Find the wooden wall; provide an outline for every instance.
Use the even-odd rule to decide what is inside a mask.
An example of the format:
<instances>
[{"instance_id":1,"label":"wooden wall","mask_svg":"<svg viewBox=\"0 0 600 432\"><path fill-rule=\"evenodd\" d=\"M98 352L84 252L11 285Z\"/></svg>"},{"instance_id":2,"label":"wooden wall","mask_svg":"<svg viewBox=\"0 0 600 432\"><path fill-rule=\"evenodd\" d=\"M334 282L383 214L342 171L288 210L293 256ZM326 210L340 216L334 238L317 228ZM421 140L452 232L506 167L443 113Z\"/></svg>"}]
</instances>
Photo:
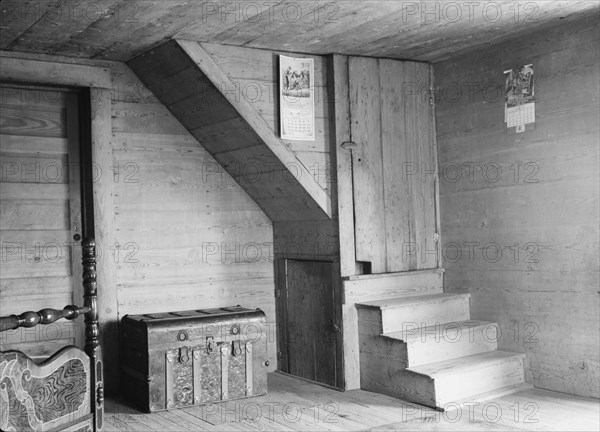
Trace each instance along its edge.
<instances>
[{"instance_id":1,"label":"wooden wall","mask_svg":"<svg viewBox=\"0 0 600 432\"><path fill-rule=\"evenodd\" d=\"M426 270L380 274L351 276L343 279L343 297L342 314L344 362L346 385L346 389L360 389L361 377L358 314L355 304L375 300L385 300L400 297L441 293L443 289L443 268Z\"/></svg>"},{"instance_id":2,"label":"wooden wall","mask_svg":"<svg viewBox=\"0 0 600 432\"><path fill-rule=\"evenodd\" d=\"M431 65L426 63L349 56L348 64L350 119L350 133L355 146L352 152L352 163L356 260L370 263L372 274L438 268L437 240L438 230L436 210L437 191L434 113L431 102Z\"/></svg>"},{"instance_id":3,"label":"wooden wall","mask_svg":"<svg viewBox=\"0 0 600 432\"><path fill-rule=\"evenodd\" d=\"M441 218L446 292L471 292L472 318L499 321L502 334L499 348L526 353L528 362L526 379L537 387L586 396L599 397L599 308L598 295L599 273L598 239L599 231L598 197L599 193L598 159L599 149L599 15L595 14L588 17L564 20L542 31L436 64L438 141L441 185ZM514 128L507 129L504 122L504 70L523 64L533 64L536 83L536 124L517 135Z\"/></svg>"},{"instance_id":4,"label":"wooden wall","mask_svg":"<svg viewBox=\"0 0 600 432\"><path fill-rule=\"evenodd\" d=\"M78 167L77 156L71 158L69 147L78 146L78 138L69 133L72 119L67 114L76 99L75 93L60 89L2 83L0 87L0 174L0 315L19 314L28 310L38 310L48 307L61 309L74 301L82 305L83 298L75 298L81 287L80 248L72 248L71 234L81 230L79 191L78 184L70 184ZM22 329L1 333L0 350L19 349L31 356L48 356L62 347L81 340L83 332L83 319L72 322L61 321L45 327Z\"/></svg>"},{"instance_id":5,"label":"wooden wall","mask_svg":"<svg viewBox=\"0 0 600 432\"><path fill-rule=\"evenodd\" d=\"M280 136L279 99L279 54L301 57L309 57L314 59L315 113L315 141L282 140L308 170L315 179L330 196L332 178L330 168L329 114L327 64L327 58L323 56L309 56L302 54L202 43L201 45L233 82L233 86L222 86L222 91L232 93L250 103L266 121L276 135Z\"/></svg>"},{"instance_id":6,"label":"wooden wall","mask_svg":"<svg viewBox=\"0 0 600 432\"><path fill-rule=\"evenodd\" d=\"M158 101L143 86L125 65L117 64L112 67L115 86L113 100L113 149L115 168L111 174L115 176L115 232L120 248L117 263L117 281L119 317L129 313L214 307L237 304L249 307L260 307L266 312L269 323L274 323L274 306L272 226L267 217L237 184ZM271 363L274 364L274 348L270 346Z\"/></svg>"},{"instance_id":7,"label":"wooden wall","mask_svg":"<svg viewBox=\"0 0 600 432\"><path fill-rule=\"evenodd\" d=\"M114 299L115 307L102 310L104 318L113 323L130 313L183 310L240 304L247 307L260 307L267 313L270 364L276 366L276 347L273 254L273 231L271 222L251 199L143 85L125 64L116 62L70 59L65 57L37 56L44 62L93 65L110 69L112 84L110 102L102 105L110 108L112 121L108 124L111 146L103 151L110 162L101 164L95 183L115 201L101 229L109 226L110 232L103 235L115 241L99 244L99 253L110 256L115 268L115 283L101 286L98 295ZM104 347L107 354L106 372L109 383L118 376L115 353L116 339L113 345ZM28 54L11 53L16 56L32 57ZM113 391L117 388L112 385L107 391Z\"/></svg>"},{"instance_id":8,"label":"wooden wall","mask_svg":"<svg viewBox=\"0 0 600 432\"><path fill-rule=\"evenodd\" d=\"M304 54L282 52L202 43L201 45L229 77L234 84L235 88L225 88L224 91L233 91L252 105L279 136L279 60L279 53L289 56L308 57ZM328 58L321 56L308 56L315 60L315 141L282 140L327 192L330 196L335 195L336 177L335 159L330 160L335 140L331 136L333 104L337 95L330 87L331 79L328 75ZM325 221L297 220L284 221L274 224L274 252L277 258L313 260L339 260L339 246L336 217L337 210L334 204L334 219Z\"/></svg>"}]
</instances>

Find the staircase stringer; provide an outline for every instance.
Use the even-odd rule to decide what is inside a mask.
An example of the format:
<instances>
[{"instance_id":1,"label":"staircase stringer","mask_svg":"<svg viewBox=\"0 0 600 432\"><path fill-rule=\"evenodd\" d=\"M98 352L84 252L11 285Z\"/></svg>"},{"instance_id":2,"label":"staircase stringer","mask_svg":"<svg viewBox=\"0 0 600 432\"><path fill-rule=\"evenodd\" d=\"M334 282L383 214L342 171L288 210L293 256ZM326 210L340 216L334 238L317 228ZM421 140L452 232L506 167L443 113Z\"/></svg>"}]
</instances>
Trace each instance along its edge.
<instances>
[{"instance_id":1,"label":"staircase stringer","mask_svg":"<svg viewBox=\"0 0 600 432\"><path fill-rule=\"evenodd\" d=\"M332 207L331 198L316 180L307 168L296 156L276 135L266 121L246 99L231 92L222 92L223 95L238 112L264 143L286 167L306 191L330 219L332 215ZM212 58L201 46L199 42L176 39L176 42L196 64L217 89L224 85L228 88L234 88L235 84L223 70L218 66ZM289 166L295 166L299 171L293 172L289 170Z\"/></svg>"}]
</instances>

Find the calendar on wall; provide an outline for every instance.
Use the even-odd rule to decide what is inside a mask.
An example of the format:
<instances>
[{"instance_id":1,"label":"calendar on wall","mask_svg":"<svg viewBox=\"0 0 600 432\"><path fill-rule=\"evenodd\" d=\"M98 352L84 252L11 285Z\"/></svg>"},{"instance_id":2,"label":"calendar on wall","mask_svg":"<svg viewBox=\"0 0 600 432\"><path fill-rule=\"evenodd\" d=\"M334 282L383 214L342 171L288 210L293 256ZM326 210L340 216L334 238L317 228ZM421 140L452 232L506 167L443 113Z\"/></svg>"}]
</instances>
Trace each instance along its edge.
<instances>
[{"instance_id":1,"label":"calendar on wall","mask_svg":"<svg viewBox=\"0 0 600 432\"><path fill-rule=\"evenodd\" d=\"M315 141L314 97L314 58L293 58L280 55L280 132L283 139Z\"/></svg>"},{"instance_id":2,"label":"calendar on wall","mask_svg":"<svg viewBox=\"0 0 600 432\"><path fill-rule=\"evenodd\" d=\"M515 127L517 133L524 132L526 124L535 123L535 97L534 74L532 64L504 71L506 76L505 91L505 121L508 128Z\"/></svg>"}]
</instances>

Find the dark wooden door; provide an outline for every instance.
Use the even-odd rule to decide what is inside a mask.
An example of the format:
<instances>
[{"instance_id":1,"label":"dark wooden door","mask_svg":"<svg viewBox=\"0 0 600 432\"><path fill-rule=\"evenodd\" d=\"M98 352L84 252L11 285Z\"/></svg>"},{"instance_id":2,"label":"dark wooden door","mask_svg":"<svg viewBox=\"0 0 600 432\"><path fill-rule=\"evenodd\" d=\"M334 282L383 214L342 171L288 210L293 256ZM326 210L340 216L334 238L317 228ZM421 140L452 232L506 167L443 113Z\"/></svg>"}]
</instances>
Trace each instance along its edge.
<instances>
[{"instance_id":1,"label":"dark wooden door","mask_svg":"<svg viewBox=\"0 0 600 432\"><path fill-rule=\"evenodd\" d=\"M336 263L319 261L306 261L286 259L281 261L280 274L284 275L283 288L279 296L280 324L280 342L281 356L280 369L284 372L303 378L336 387L342 387L341 364L342 355L339 304L336 309L336 302L340 303L338 291L339 277L336 277Z\"/></svg>"},{"instance_id":2,"label":"dark wooden door","mask_svg":"<svg viewBox=\"0 0 600 432\"><path fill-rule=\"evenodd\" d=\"M370 263L371 273L381 273L435 268L439 265L437 207L437 166L435 142L434 109L432 102L430 65L425 63L358 57L349 57L349 90L352 146L353 195L354 203L356 260Z\"/></svg>"}]
</instances>

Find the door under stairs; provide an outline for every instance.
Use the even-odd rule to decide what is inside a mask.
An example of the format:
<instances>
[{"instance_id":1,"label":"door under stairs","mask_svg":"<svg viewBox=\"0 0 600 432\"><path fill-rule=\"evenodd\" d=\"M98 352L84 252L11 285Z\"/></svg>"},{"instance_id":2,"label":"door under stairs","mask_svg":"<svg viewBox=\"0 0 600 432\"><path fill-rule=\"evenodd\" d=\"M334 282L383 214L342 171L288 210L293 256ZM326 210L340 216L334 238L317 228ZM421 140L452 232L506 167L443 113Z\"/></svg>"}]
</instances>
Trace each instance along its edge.
<instances>
[{"instance_id":1,"label":"door under stairs","mask_svg":"<svg viewBox=\"0 0 600 432\"><path fill-rule=\"evenodd\" d=\"M360 353L361 388L441 410L447 410L466 402L475 402L532 387L524 382L524 354L499 351L497 346L498 336L498 323L470 319L470 294L453 294L440 291L413 296L357 303Z\"/></svg>"}]
</instances>

